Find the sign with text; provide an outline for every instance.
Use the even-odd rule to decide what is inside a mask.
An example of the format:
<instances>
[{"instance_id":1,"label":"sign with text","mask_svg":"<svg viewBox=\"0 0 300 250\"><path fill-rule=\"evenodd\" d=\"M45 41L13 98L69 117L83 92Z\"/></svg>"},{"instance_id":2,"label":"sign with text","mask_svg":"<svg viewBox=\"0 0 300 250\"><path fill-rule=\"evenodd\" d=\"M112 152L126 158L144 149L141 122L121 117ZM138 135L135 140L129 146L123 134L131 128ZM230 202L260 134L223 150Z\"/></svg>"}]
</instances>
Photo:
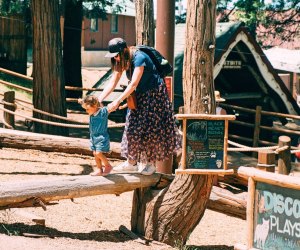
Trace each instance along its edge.
<instances>
[{"instance_id":1,"label":"sign with text","mask_svg":"<svg viewBox=\"0 0 300 250\"><path fill-rule=\"evenodd\" d=\"M235 116L231 115L196 114L177 114L176 117L178 120L182 120L182 131L183 136L182 141L182 157L180 167L176 170L176 174L232 174L234 173L233 169L227 169L227 155L228 133L228 120L235 120Z\"/></svg>"},{"instance_id":2,"label":"sign with text","mask_svg":"<svg viewBox=\"0 0 300 250\"><path fill-rule=\"evenodd\" d=\"M296 250L300 250L300 191L295 189L287 188L261 182L256 182L254 205L253 239L252 246L258 249L265 249Z\"/></svg>"},{"instance_id":3,"label":"sign with text","mask_svg":"<svg viewBox=\"0 0 300 250\"><path fill-rule=\"evenodd\" d=\"M223 68L226 69L241 69L242 67L242 61L238 60L226 60L223 65Z\"/></svg>"},{"instance_id":4,"label":"sign with text","mask_svg":"<svg viewBox=\"0 0 300 250\"><path fill-rule=\"evenodd\" d=\"M252 167L239 167L237 172L238 176L248 179L247 219L247 246L239 245L235 246L236 250L249 249L274 250L300 250L300 181L299 177L285 175L263 171Z\"/></svg>"},{"instance_id":5,"label":"sign with text","mask_svg":"<svg viewBox=\"0 0 300 250\"><path fill-rule=\"evenodd\" d=\"M223 169L224 165L223 159L224 157L224 147L225 125L225 120L194 120L190 119L192 120L187 120L186 139L186 164L187 168L196 169Z\"/></svg>"}]
</instances>

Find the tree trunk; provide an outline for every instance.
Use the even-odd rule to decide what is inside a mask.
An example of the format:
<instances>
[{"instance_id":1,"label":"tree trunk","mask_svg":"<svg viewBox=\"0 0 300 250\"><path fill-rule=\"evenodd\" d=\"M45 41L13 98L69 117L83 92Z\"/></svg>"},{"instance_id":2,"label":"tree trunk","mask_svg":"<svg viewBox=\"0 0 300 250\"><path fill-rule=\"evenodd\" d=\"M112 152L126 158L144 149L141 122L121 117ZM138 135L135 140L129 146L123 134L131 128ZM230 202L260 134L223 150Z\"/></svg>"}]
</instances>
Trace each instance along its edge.
<instances>
[{"instance_id":1,"label":"tree trunk","mask_svg":"<svg viewBox=\"0 0 300 250\"><path fill-rule=\"evenodd\" d=\"M135 210L133 210L132 219L132 231L145 235L146 238L150 238L174 246L180 244L185 244L188 237L201 219L204 213L210 194L212 186L212 175L177 175L169 187L158 193L149 190L144 193L139 190L135 190L135 197L133 202Z\"/></svg>"},{"instance_id":2,"label":"tree trunk","mask_svg":"<svg viewBox=\"0 0 300 250\"><path fill-rule=\"evenodd\" d=\"M151 238L174 246L180 244L185 244L190 234L199 222L205 211L212 187L213 175L177 175L170 186L157 194L152 191L136 190L133 201L132 220L131 222L132 230ZM188 0L186 31L186 47L184 57L184 68L183 72L185 113L206 113L210 114L215 113L215 106L213 76L213 62L215 39L215 22L216 0L209 1L201 0Z\"/></svg>"},{"instance_id":3,"label":"tree trunk","mask_svg":"<svg viewBox=\"0 0 300 250\"><path fill-rule=\"evenodd\" d=\"M79 1L67 0L65 2L64 34L63 41L63 60L64 66L65 82L66 86L82 87L81 62L81 33L83 13L82 4L82 0ZM68 90L66 93L66 98L82 98L82 91L72 91Z\"/></svg>"},{"instance_id":4,"label":"tree trunk","mask_svg":"<svg viewBox=\"0 0 300 250\"><path fill-rule=\"evenodd\" d=\"M209 1L201 0L192 0L188 2L188 6L186 28L186 46L184 54L184 61L183 66L185 70L183 72L183 79L184 103L185 113L200 113L215 114L214 82L213 81L214 54L215 38L215 26L216 20L215 16L216 8L216 0Z\"/></svg>"},{"instance_id":5,"label":"tree trunk","mask_svg":"<svg viewBox=\"0 0 300 250\"><path fill-rule=\"evenodd\" d=\"M66 116L66 110L64 76L62 60L62 53L60 29L59 10L59 1L45 0L32 0L32 12L33 34L33 61L34 65L33 70L33 106L37 109L62 116ZM68 129L61 127L38 123L34 123L34 131L42 133L64 135L68 135ZM57 119L49 117L45 115L34 112L34 117L45 120L58 121Z\"/></svg>"},{"instance_id":6,"label":"tree trunk","mask_svg":"<svg viewBox=\"0 0 300 250\"><path fill-rule=\"evenodd\" d=\"M136 14L136 21L135 19L136 26L136 43L140 45L142 44L154 47L154 29L155 31L154 22L153 1L141 0L136 0L135 2Z\"/></svg>"}]
</instances>

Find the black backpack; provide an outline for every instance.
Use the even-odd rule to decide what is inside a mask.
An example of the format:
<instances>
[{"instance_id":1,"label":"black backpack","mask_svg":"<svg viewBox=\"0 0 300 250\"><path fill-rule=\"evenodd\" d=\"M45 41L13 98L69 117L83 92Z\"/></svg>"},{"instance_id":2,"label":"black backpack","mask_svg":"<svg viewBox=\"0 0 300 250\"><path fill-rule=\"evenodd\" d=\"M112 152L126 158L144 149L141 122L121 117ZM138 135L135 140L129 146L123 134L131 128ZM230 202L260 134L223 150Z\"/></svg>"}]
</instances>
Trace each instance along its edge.
<instances>
[{"instance_id":1,"label":"black backpack","mask_svg":"<svg viewBox=\"0 0 300 250\"><path fill-rule=\"evenodd\" d=\"M150 58L154 64L160 76L163 78L172 72L173 68L172 66L165 57L164 57L154 48L149 46L141 45L137 45L136 48L146 53Z\"/></svg>"}]
</instances>

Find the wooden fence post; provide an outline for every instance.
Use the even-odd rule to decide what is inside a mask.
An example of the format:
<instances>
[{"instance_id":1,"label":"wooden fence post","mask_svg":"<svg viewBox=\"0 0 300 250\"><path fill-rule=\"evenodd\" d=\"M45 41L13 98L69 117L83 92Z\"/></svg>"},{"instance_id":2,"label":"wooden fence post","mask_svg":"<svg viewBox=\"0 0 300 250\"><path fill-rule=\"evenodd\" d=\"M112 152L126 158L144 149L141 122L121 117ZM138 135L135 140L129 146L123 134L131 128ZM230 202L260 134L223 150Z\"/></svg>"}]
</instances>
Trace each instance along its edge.
<instances>
[{"instance_id":1,"label":"wooden fence post","mask_svg":"<svg viewBox=\"0 0 300 250\"><path fill-rule=\"evenodd\" d=\"M256 106L255 119L254 129L253 142L253 147L258 147L259 143L260 128L261 122L261 111L262 107L260 106ZM252 155L252 157L256 158L257 156L257 152L253 152Z\"/></svg>"},{"instance_id":2,"label":"wooden fence post","mask_svg":"<svg viewBox=\"0 0 300 250\"><path fill-rule=\"evenodd\" d=\"M266 150L262 151L259 151L258 154L258 160L257 167L255 168L269 172L275 172L275 152L271 150Z\"/></svg>"},{"instance_id":3,"label":"wooden fence post","mask_svg":"<svg viewBox=\"0 0 300 250\"><path fill-rule=\"evenodd\" d=\"M9 125L14 128L15 126L15 119L13 114L10 114L4 111L3 115L4 117L4 121ZM13 104L15 104L15 92L13 91L9 91L4 93L4 101ZM15 106L10 105L6 104L4 104L4 108L10 110L14 112L15 110ZM9 127L4 125L5 128L9 128Z\"/></svg>"},{"instance_id":4,"label":"wooden fence post","mask_svg":"<svg viewBox=\"0 0 300 250\"><path fill-rule=\"evenodd\" d=\"M291 141L290 137L286 136L280 136L279 139L279 143L278 145L279 147L288 146L288 148L279 152L278 155L278 173L281 174L287 175L290 173L291 169L291 153L290 151Z\"/></svg>"}]
</instances>

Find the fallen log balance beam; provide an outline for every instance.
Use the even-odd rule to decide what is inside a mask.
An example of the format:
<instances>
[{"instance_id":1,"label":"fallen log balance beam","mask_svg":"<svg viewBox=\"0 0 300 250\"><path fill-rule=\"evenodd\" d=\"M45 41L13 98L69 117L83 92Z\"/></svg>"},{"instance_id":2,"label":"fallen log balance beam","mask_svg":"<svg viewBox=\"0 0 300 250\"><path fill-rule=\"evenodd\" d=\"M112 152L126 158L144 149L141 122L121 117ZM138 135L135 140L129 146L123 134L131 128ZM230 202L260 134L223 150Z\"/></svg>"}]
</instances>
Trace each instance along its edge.
<instances>
[{"instance_id":1,"label":"fallen log balance beam","mask_svg":"<svg viewBox=\"0 0 300 250\"><path fill-rule=\"evenodd\" d=\"M218 212L223 213L230 216L239 218L245 220L246 220L247 195L247 192L243 192L238 194L235 194L225 189L219 187L213 186L213 188L207 206L208 209Z\"/></svg>"},{"instance_id":2,"label":"fallen log balance beam","mask_svg":"<svg viewBox=\"0 0 300 250\"><path fill-rule=\"evenodd\" d=\"M49 202L64 199L69 199L90 196L108 194L116 194L116 195L136 189L154 186L161 180L161 174L154 174L150 176L144 176L140 174L111 174L105 177L100 176L98 177L88 176L90 175L71 177L49 178L46 179L11 182L5 182L0 184L0 210L4 209L20 207L42 206L45 210L45 205Z\"/></svg>"},{"instance_id":3,"label":"fallen log balance beam","mask_svg":"<svg viewBox=\"0 0 300 250\"><path fill-rule=\"evenodd\" d=\"M87 175L86 176L64 177L35 180L12 182L5 182L0 184L0 210L11 208L32 207L41 206L46 210L47 203L64 199L70 199L89 196L108 194L116 194L116 195L136 189L154 186L158 184L164 176L160 174L154 174L150 176L144 176L140 174L112 174L105 177L95 177ZM222 188L214 187L213 188L207 208L212 210L243 219L246 219L246 199L241 198Z\"/></svg>"},{"instance_id":4,"label":"fallen log balance beam","mask_svg":"<svg viewBox=\"0 0 300 250\"><path fill-rule=\"evenodd\" d=\"M89 147L89 140L87 139L68 137L53 135L42 134L29 132L24 131L12 130L0 128L0 147L5 147L23 149L32 149L50 152L58 152L74 154L79 154L92 156L93 154ZM111 158L122 158L120 155L120 143L110 142L111 152L105 155Z\"/></svg>"}]
</instances>

